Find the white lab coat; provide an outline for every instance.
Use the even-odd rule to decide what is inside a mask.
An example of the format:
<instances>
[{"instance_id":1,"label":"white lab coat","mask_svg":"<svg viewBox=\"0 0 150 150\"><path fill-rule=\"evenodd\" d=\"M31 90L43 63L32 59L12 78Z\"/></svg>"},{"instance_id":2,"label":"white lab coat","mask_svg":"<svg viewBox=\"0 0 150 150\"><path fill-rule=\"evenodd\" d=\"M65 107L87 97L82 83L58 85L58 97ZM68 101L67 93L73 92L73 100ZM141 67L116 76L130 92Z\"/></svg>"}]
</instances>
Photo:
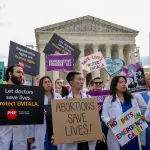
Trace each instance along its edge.
<instances>
[{"instance_id":1,"label":"white lab coat","mask_svg":"<svg viewBox=\"0 0 150 150\"><path fill-rule=\"evenodd\" d=\"M150 121L150 100L149 100L147 109L145 113L145 118L149 123Z\"/></svg>"},{"instance_id":2,"label":"white lab coat","mask_svg":"<svg viewBox=\"0 0 150 150\"><path fill-rule=\"evenodd\" d=\"M32 125L31 128L33 128L33 133L34 131L33 136L35 137L35 141L32 145L31 143L31 150L45 150L44 145L45 136L46 132L46 120L44 116L44 124L38 125ZM62 99L61 95L58 95L60 94L54 92L54 96L53 99ZM44 98L44 105L48 105L48 99L46 95Z\"/></svg>"},{"instance_id":3,"label":"white lab coat","mask_svg":"<svg viewBox=\"0 0 150 150\"><path fill-rule=\"evenodd\" d=\"M140 93L135 93L134 96L137 100L138 105L141 111L141 114L144 115L145 115L146 109L147 109L147 105L145 101ZM141 143L144 147L146 144L146 130L145 130L141 133L140 134Z\"/></svg>"},{"instance_id":4,"label":"white lab coat","mask_svg":"<svg viewBox=\"0 0 150 150\"><path fill-rule=\"evenodd\" d=\"M31 138L29 134L30 132L27 125L11 125L7 126L0 126L0 150L9 150L11 139L12 141L12 135L13 137L13 150L27 150L27 139L30 138Z\"/></svg>"},{"instance_id":5,"label":"white lab coat","mask_svg":"<svg viewBox=\"0 0 150 150\"><path fill-rule=\"evenodd\" d=\"M77 143L72 143L68 144L62 144L58 145L58 150L77 150ZM95 150L96 145L96 141L90 141L92 142L88 142L89 148L89 150ZM71 93L67 96L62 99L68 99L73 98L72 92L69 92ZM90 96L85 94L81 91L82 98L90 98Z\"/></svg>"},{"instance_id":6,"label":"white lab coat","mask_svg":"<svg viewBox=\"0 0 150 150\"><path fill-rule=\"evenodd\" d=\"M122 113L123 115L122 109L119 98L117 97L116 96L116 101L112 103L111 100L112 102L112 96L108 96L105 100L103 104L102 116L101 117L105 124L107 125L108 121L112 118L116 118L120 116ZM108 131L107 138L107 142L108 150L120 150L120 148L119 143L117 139L111 130L110 128ZM134 97L132 100L132 106L136 106L139 112L141 110L139 109L137 101ZM141 150L141 145L140 138L138 135L138 141L140 150Z\"/></svg>"}]
</instances>

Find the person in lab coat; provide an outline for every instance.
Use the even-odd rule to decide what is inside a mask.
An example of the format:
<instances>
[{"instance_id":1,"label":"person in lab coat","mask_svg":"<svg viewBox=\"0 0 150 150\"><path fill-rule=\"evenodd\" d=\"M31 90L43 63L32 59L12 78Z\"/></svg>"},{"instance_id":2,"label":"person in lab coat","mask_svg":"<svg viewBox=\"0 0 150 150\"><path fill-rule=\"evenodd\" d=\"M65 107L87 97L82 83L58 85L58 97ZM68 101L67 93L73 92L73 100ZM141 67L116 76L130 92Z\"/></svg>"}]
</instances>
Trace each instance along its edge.
<instances>
[{"instance_id":1,"label":"person in lab coat","mask_svg":"<svg viewBox=\"0 0 150 150\"><path fill-rule=\"evenodd\" d=\"M110 96L106 98L103 104L102 116L101 116L106 125L107 125L129 109L134 106L137 107L137 108L140 113L140 110L138 106L137 101L127 90L126 83L127 81L125 77L123 76L117 76L112 79L112 80L110 88ZM108 131L107 140L107 142L108 150L141 150L141 144L139 136L138 136L134 138L129 142L123 146L121 147L118 142L117 139L111 130L110 128ZM141 118L143 120L145 119L143 115Z\"/></svg>"},{"instance_id":2,"label":"person in lab coat","mask_svg":"<svg viewBox=\"0 0 150 150\"><path fill-rule=\"evenodd\" d=\"M46 119L48 116L48 120L50 120L50 123L48 128L51 128L51 129L48 130L52 131L52 126L52 122L51 115L47 116L49 114L49 110L47 113L46 111L46 114L44 118L44 124L40 125L34 125L33 129L34 133L35 141L31 146L31 150L57 150L57 147L53 147L51 144L51 140L49 140L47 131L46 123L47 119ZM60 99L62 98L61 95L58 94L54 92L53 87L52 81L51 80L49 76L43 76L40 80L40 76L38 76L40 75L36 76L35 80L36 82L36 86L38 86L38 85L44 88L45 91L44 102L45 107L49 109L51 108L50 103L50 101L56 99ZM52 137L52 132L51 135Z\"/></svg>"},{"instance_id":3,"label":"person in lab coat","mask_svg":"<svg viewBox=\"0 0 150 150\"><path fill-rule=\"evenodd\" d=\"M84 83L84 77L80 74L82 73L76 72L69 72L66 78L68 82L71 86L71 90L72 90L68 96L64 97L65 99L76 98L86 98L91 97L87 95L82 92L82 90ZM58 145L58 150L94 150L96 145L96 141L89 141L91 142L76 143L64 144ZM54 137L52 137L52 144L56 143L53 141L55 141ZM102 136L100 140L104 141L104 136Z\"/></svg>"},{"instance_id":4,"label":"person in lab coat","mask_svg":"<svg viewBox=\"0 0 150 150\"><path fill-rule=\"evenodd\" d=\"M27 150L27 138L31 143L33 140L33 135L28 136L30 132L27 125L10 125L4 126L0 126L0 150L9 150L10 148L10 144L12 140L12 146L13 150ZM6 70L6 77L7 84L16 85L21 85L22 83L23 76L24 74L23 69L20 67L21 66L16 64L11 66Z\"/></svg>"}]
</instances>

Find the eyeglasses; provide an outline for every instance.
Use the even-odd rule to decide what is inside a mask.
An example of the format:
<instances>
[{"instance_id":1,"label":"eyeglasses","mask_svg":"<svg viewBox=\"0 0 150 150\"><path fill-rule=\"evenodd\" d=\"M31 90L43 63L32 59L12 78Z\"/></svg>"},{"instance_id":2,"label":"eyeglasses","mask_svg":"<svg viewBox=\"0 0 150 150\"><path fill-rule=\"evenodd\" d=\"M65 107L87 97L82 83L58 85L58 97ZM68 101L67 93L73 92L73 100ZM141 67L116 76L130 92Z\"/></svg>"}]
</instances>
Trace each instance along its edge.
<instances>
[{"instance_id":1,"label":"eyeglasses","mask_svg":"<svg viewBox=\"0 0 150 150\"><path fill-rule=\"evenodd\" d=\"M104 82L95 82L93 83L97 85L98 84L102 84Z\"/></svg>"}]
</instances>

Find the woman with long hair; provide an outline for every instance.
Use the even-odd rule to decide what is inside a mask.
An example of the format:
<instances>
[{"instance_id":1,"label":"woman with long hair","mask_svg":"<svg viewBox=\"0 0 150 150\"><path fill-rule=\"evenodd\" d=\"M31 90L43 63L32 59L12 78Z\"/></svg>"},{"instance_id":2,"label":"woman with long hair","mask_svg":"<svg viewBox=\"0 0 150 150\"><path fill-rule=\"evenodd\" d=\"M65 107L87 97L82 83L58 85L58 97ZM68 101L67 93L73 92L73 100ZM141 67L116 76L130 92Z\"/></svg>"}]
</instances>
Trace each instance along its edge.
<instances>
[{"instance_id":1,"label":"woman with long hair","mask_svg":"<svg viewBox=\"0 0 150 150\"><path fill-rule=\"evenodd\" d=\"M102 120L106 123L104 124L108 125L111 123L118 117L124 113L128 110L133 107L136 107L140 113L139 105L138 107L137 100L127 91L126 82L127 84L127 79L123 76L117 76L112 79L110 89L110 96L105 99L103 106L102 115ZM107 142L108 150L141 150L141 144L139 136L138 136L134 138L129 142L123 146L121 147L115 136L111 130L110 128L108 131L107 140ZM143 120L145 119L142 115L141 119Z\"/></svg>"},{"instance_id":2,"label":"woman with long hair","mask_svg":"<svg viewBox=\"0 0 150 150\"><path fill-rule=\"evenodd\" d=\"M31 149L42 150L57 150L57 147L52 146L51 141L51 137L53 134L52 120L51 107L51 100L57 99L61 99L62 98L61 95L58 94L54 92L53 85L51 80L49 76L44 76L40 79L39 75L36 79L36 85L38 85L44 88L45 91L44 102L46 113L46 114L44 118L44 124L42 125L35 125L35 142L31 145ZM50 136L50 141L49 139Z\"/></svg>"}]
</instances>

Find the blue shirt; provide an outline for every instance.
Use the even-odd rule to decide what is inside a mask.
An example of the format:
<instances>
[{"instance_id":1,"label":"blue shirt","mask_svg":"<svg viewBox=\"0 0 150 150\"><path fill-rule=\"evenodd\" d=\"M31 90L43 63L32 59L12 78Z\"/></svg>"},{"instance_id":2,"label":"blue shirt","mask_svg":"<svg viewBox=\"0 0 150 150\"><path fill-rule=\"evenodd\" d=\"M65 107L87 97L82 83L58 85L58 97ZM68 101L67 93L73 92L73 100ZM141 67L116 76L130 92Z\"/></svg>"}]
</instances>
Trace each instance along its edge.
<instances>
[{"instance_id":1,"label":"blue shirt","mask_svg":"<svg viewBox=\"0 0 150 150\"><path fill-rule=\"evenodd\" d=\"M121 101L121 104L123 112L124 113L131 108L132 108L132 104L127 104L124 100L123 104Z\"/></svg>"}]
</instances>

